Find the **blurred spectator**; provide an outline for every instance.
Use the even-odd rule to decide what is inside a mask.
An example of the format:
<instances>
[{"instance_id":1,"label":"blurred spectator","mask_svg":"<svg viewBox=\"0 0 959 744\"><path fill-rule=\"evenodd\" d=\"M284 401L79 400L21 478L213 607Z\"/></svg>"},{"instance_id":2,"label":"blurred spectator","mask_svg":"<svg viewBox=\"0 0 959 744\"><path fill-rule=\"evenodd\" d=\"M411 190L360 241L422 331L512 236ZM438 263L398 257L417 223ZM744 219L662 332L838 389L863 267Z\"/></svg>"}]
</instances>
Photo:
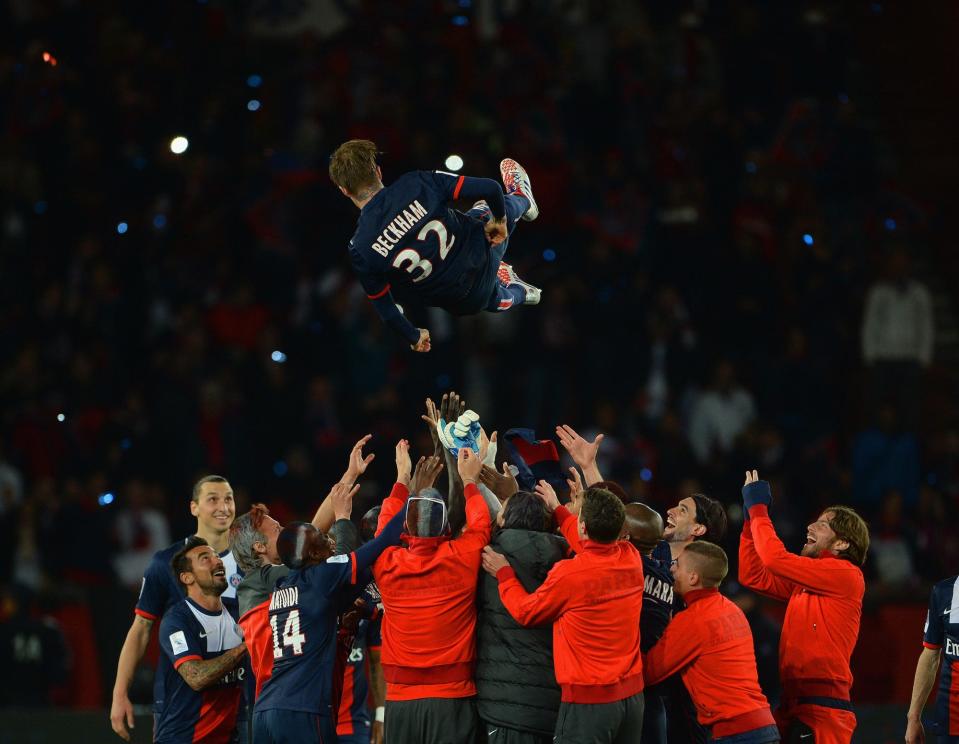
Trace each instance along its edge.
<instances>
[{"instance_id":1,"label":"blurred spectator","mask_svg":"<svg viewBox=\"0 0 959 744\"><path fill-rule=\"evenodd\" d=\"M113 558L113 568L119 580L129 588L139 588L147 567L155 552L167 547L171 542L167 517L150 502L148 485L139 480L135 479L128 482L121 491L121 499L124 505L114 516L114 531L119 551Z\"/></svg>"},{"instance_id":2,"label":"blurred spectator","mask_svg":"<svg viewBox=\"0 0 959 744\"><path fill-rule=\"evenodd\" d=\"M896 490L911 509L916 505L918 498L920 469L919 446L916 435L900 427L896 408L887 403L877 409L875 424L858 435L853 446L853 501L867 517L876 514L881 500L889 489Z\"/></svg>"},{"instance_id":3,"label":"blurred spectator","mask_svg":"<svg viewBox=\"0 0 959 744\"><path fill-rule=\"evenodd\" d=\"M16 507L21 503L23 496L23 477L20 471L6 459L2 440L0 440L0 516Z\"/></svg>"},{"instance_id":4,"label":"blurred spectator","mask_svg":"<svg viewBox=\"0 0 959 744\"><path fill-rule=\"evenodd\" d=\"M917 431L921 399L921 371L932 363L934 340L934 323L931 296L926 285L911 275L909 254L900 247L888 257L885 278L874 283L867 293L862 329L863 359L869 369L871 401L872 408L884 400L895 400L900 420L909 431Z\"/></svg>"},{"instance_id":5,"label":"blurred spectator","mask_svg":"<svg viewBox=\"0 0 959 744\"><path fill-rule=\"evenodd\" d=\"M879 590L885 593L899 592L915 583L913 553L911 545L911 524L904 518L902 494L895 490L888 490L885 495L881 504L878 517L873 524L870 546L873 560L873 569L880 584Z\"/></svg>"},{"instance_id":6,"label":"blurred spectator","mask_svg":"<svg viewBox=\"0 0 959 744\"><path fill-rule=\"evenodd\" d=\"M0 687L0 707L18 708L40 708L52 705L54 689L65 682L70 664L67 646L62 632L54 620L40 613L29 591L22 587L5 585L0 590L0 662L9 682Z\"/></svg>"},{"instance_id":7,"label":"blurred spectator","mask_svg":"<svg viewBox=\"0 0 959 744\"><path fill-rule=\"evenodd\" d=\"M692 411L689 424L689 440L697 460L702 464L707 464L715 457L729 453L733 448L738 438L756 416L755 405L752 394L736 381L736 371L731 361L723 360L717 366L712 387L700 395Z\"/></svg>"}]
</instances>

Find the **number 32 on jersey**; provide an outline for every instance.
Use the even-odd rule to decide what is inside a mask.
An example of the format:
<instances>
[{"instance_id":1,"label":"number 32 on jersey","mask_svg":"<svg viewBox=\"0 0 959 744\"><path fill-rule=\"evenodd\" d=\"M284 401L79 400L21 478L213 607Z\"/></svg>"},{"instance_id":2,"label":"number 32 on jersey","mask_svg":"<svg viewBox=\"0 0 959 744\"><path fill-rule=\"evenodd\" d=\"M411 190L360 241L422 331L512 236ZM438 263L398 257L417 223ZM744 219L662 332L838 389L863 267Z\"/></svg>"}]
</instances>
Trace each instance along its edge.
<instances>
[{"instance_id":1,"label":"number 32 on jersey","mask_svg":"<svg viewBox=\"0 0 959 744\"><path fill-rule=\"evenodd\" d=\"M433 268L432 262L427 259L422 258L419 252L412 248L405 248L396 255L392 265L397 269L404 269L412 275L418 268L421 273L413 278L413 282L420 282L429 276ZM455 241L455 236L449 236L446 226L439 220L431 220L418 232L417 239L421 242L425 242L431 232L435 232L439 243L439 254L440 260L445 260Z\"/></svg>"}]
</instances>

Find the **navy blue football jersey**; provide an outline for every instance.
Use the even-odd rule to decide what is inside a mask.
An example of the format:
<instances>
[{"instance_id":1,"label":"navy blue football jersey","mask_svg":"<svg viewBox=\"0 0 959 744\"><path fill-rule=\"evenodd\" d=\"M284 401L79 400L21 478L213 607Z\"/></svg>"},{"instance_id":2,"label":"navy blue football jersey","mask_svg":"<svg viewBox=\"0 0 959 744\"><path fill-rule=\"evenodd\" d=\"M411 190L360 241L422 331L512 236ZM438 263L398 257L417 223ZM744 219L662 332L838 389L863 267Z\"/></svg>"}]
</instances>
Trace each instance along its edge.
<instances>
[{"instance_id":1,"label":"navy blue football jersey","mask_svg":"<svg viewBox=\"0 0 959 744\"><path fill-rule=\"evenodd\" d=\"M242 695L241 684L249 676L248 659L227 674L213 686L199 692L193 690L177 670L187 661L212 659L243 643L242 633L234 618L225 608L216 613L205 610L187 597L169 609L160 624L159 638L161 653L157 674L161 687L161 697L155 699L156 722L155 741L164 744L184 744L201 741L213 744L226 743L232 740Z\"/></svg>"},{"instance_id":2,"label":"navy blue football jersey","mask_svg":"<svg viewBox=\"0 0 959 744\"><path fill-rule=\"evenodd\" d=\"M369 652L373 650L379 650L382 644L380 632L381 618L374 620L361 620L345 668L341 700L338 713L336 732L338 736L369 736L371 728L371 720L369 699L370 690L369 666L370 662Z\"/></svg>"},{"instance_id":3,"label":"navy blue football jersey","mask_svg":"<svg viewBox=\"0 0 959 744\"><path fill-rule=\"evenodd\" d=\"M938 691L936 696L934 722L931 731L942 736L959 736L959 670L956 665L959 658L959 577L952 577L934 584L931 594L924 634L923 644L926 648L942 650L942 664Z\"/></svg>"},{"instance_id":4,"label":"navy blue football jersey","mask_svg":"<svg viewBox=\"0 0 959 744\"><path fill-rule=\"evenodd\" d=\"M390 287L400 284L409 285L424 304L443 308L455 314L466 314L483 309L464 306L470 291L480 278L499 269L491 265L490 246L481 220L450 208L449 203L458 198L482 198L487 200L494 218L505 215L504 197L500 185L489 179L469 178L439 171L416 171L405 174L375 194L362 209L349 249L351 261L363 287L383 319L412 344L419 339L418 330L396 308Z\"/></svg>"},{"instance_id":5,"label":"navy blue football jersey","mask_svg":"<svg viewBox=\"0 0 959 744\"><path fill-rule=\"evenodd\" d=\"M171 565L172 558L185 544L189 538L185 538L155 553L144 575L138 600L135 609L135 613L147 619L156 621L173 606L185 598L185 591L174 575ZM227 588L221 597L224 605L234 618L238 618L238 606L236 596L236 589L243 576L230 549L218 554L224 565L228 582ZM164 694L161 676L158 671L154 683L154 700L163 699Z\"/></svg>"},{"instance_id":6,"label":"navy blue football jersey","mask_svg":"<svg viewBox=\"0 0 959 744\"><path fill-rule=\"evenodd\" d=\"M644 584L643 603L640 621L641 637L641 651L646 654L662 636L672 616L674 599L673 578L669 566L671 554L667 543L661 543L665 548L665 557L659 545L653 552L652 556L642 556L644 576Z\"/></svg>"},{"instance_id":7,"label":"navy blue football jersey","mask_svg":"<svg viewBox=\"0 0 959 744\"><path fill-rule=\"evenodd\" d=\"M304 712L334 718L332 707L333 676L337 635L337 614L353 601L350 587L367 586L371 580L370 567L386 548L398 544L405 521L405 508L393 517L379 535L352 553L335 555L324 562L291 572L279 581L270 597L269 620L273 638L273 666L271 675L262 686L256 705L257 712L273 709Z\"/></svg>"},{"instance_id":8,"label":"navy blue football jersey","mask_svg":"<svg viewBox=\"0 0 959 744\"><path fill-rule=\"evenodd\" d=\"M355 583L357 568L354 553L332 557L322 563L294 571L279 581L270 598L269 621L273 636L273 666L271 675L264 684L256 703L256 711L276 709L306 712L331 717L332 676L336 647L338 593L340 589Z\"/></svg>"}]
</instances>

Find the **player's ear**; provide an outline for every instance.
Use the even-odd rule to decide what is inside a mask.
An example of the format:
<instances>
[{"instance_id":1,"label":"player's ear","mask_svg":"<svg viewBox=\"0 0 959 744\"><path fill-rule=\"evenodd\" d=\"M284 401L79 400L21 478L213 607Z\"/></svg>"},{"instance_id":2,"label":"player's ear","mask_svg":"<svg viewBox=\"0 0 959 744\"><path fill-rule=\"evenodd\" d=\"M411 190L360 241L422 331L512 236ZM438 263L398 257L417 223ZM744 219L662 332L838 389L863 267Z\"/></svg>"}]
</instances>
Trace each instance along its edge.
<instances>
[{"instance_id":1,"label":"player's ear","mask_svg":"<svg viewBox=\"0 0 959 744\"><path fill-rule=\"evenodd\" d=\"M706 526L699 523L696 523L692 529L691 534L696 537L702 537L706 532Z\"/></svg>"},{"instance_id":2,"label":"player's ear","mask_svg":"<svg viewBox=\"0 0 959 744\"><path fill-rule=\"evenodd\" d=\"M179 579L181 583L188 586L195 583L195 577L193 573L189 571L184 571L179 574Z\"/></svg>"},{"instance_id":3,"label":"player's ear","mask_svg":"<svg viewBox=\"0 0 959 744\"><path fill-rule=\"evenodd\" d=\"M375 169L378 180L382 182L382 170L380 166L376 164Z\"/></svg>"},{"instance_id":4,"label":"player's ear","mask_svg":"<svg viewBox=\"0 0 959 744\"><path fill-rule=\"evenodd\" d=\"M841 539L836 539L833 543L831 547L834 552L839 553L848 549L850 545L848 541Z\"/></svg>"},{"instance_id":5,"label":"player's ear","mask_svg":"<svg viewBox=\"0 0 959 744\"><path fill-rule=\"evenodd\" d=\"M338 188L341 192L344 195L349 198L352 198L352 196L344 187L340 186L338 186Z\"/></svg>"},{"instance_id":6,"label":"player's ear","mask_svg":"<svg viewBox=\"0 0 959 744\"><path fill-rule=\"evenodd\" d=\"M192 516L197 517L199 514L199 503L195 500L191 500L190 505L190 509Z\"/></svg>"}]
</instances>

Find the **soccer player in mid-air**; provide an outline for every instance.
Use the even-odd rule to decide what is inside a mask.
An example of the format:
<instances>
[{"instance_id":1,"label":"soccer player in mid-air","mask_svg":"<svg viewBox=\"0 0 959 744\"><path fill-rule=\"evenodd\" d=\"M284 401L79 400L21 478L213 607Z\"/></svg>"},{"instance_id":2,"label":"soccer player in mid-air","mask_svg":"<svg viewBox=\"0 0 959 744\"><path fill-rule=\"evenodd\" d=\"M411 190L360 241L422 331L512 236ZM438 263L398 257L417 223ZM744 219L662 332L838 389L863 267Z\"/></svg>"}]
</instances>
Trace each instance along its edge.
<instances>
[{"instance_id":1,"label":"soccer player in mid-air","mask_svg":"<svg viewBox=\"0 0 959 744\"><path fill-rule=\"evenodd\" d=\"M350 258L364 288L382 319L409 342L415 352L430 351L430 331L413 326L393 299L390 284L408 283L423 302L457 315L504 311L521 304L534 305L540 301L541 290L519 279L510 265L502 262L509 238L519 220L533 221L539 214L526 170L509 157L499 164L506 195L497 181L436 171L412 171L401 176L389 186L384 186L375 143L367 140L351 140L341 145L331 156L329 170L332 181L361 211L356 231L350 243ZM451 209L449 203L459 198L479 200L465 213Z\"/></svg>"}]
</instances>

